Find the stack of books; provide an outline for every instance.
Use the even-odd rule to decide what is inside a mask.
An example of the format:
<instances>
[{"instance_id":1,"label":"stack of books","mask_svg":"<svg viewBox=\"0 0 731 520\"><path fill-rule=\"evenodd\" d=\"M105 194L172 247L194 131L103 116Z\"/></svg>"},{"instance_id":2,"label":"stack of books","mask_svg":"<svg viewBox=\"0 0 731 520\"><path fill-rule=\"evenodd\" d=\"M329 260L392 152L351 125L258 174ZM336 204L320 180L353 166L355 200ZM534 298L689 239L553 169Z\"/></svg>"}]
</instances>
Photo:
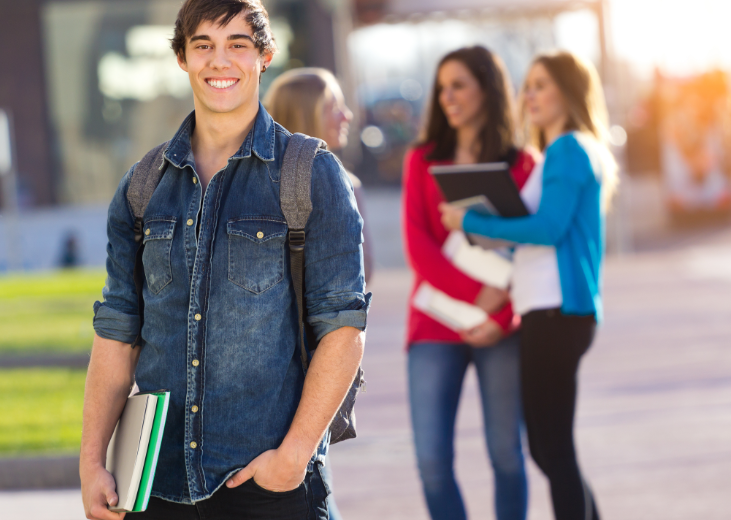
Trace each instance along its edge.
<instances>
[{"instance_id":1,"label":"stack of books","mask_svg":"<svg viewBox=\"0 0 731 520\"><path fill-rule=\"evenodd\" d=\"M511 252L507 249L485 249L477 245L471 245L464 233L460 231L453 231L445 241L442 252L453 264L466 274L484 284L506 290L510 284L512 273ZM484 322L489 317L481 308L453 298L423 281L414 295L413 302L415 307L444 325L456 331L468 330Z\"/></svg>"},{"instance_id":2,"label":"stack of books","mask_svg":"<svg viewBox=\"0 0 731 520\"><path fill-rule=\"evenodd\" d=\"M126 405L113 434L107 450L106 469L115 477L118 499L117 505L108 509L114 512L138 512L146 510L150 496L158 459L168 408L170 393L165 390L134 395L128 398Z\"/></svg>"}]
</instances>

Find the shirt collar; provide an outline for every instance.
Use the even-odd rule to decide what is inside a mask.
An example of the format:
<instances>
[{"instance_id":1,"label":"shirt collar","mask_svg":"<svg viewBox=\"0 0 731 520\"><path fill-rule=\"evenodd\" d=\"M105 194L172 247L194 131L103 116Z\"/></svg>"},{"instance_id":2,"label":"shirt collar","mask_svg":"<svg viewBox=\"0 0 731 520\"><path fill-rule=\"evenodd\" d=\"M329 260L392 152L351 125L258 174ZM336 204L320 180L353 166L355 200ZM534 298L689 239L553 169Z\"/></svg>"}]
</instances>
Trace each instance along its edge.
<instances>
[{"instance_id":1,"label":"shirt collar","mask_svg":"<svg viewBox=\"0 0 731 520\"><path fill-rule=\"evenodd\" d=\"M259 101L259 107L253 127L238 150L230 159L241 159L251 157L252 153L261 160L267 162L274 160L275 133L275 125L273 120ZM195 122L195 111L193 111L185 119L166 149L164 156L172 164L181 170L187 165L193 165L193 159L191 145L191 137Z\"/></svg>"}]
</instances>

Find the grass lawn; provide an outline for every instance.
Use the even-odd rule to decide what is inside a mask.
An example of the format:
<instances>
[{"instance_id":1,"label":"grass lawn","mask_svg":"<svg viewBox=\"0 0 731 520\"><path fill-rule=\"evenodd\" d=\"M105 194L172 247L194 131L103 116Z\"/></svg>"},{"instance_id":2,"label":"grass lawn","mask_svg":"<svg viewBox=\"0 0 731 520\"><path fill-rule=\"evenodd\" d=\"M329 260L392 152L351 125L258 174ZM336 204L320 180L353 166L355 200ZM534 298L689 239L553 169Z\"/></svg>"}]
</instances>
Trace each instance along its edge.
<instances>
[{"instance_id":1,"label":"grass lawn","mask_svg":"<svg viewBox=\"0 0 731 520\"><path fill-rule=\"evenodd\" d=\"M0 354L28 354L52 351L57 352L82 352L90 349L93 337L93 303L100 299L105 280L105 271L100 269L94 270L83 269L0 276Z\"/></svg>"},{"instance_id":2,"label":"grass lawn","mask_svg":"<svg viewBox=\"0 0 731 520\"><path fill-rule=\"evenodd\" d=\"M84 382L86 374L85 370L46 368L42 369L22 369L0 370L0 393L3 397L3 412L0 416L0 457L27 455L78 453L81 436Z\"/></svg>"}]
</instances>

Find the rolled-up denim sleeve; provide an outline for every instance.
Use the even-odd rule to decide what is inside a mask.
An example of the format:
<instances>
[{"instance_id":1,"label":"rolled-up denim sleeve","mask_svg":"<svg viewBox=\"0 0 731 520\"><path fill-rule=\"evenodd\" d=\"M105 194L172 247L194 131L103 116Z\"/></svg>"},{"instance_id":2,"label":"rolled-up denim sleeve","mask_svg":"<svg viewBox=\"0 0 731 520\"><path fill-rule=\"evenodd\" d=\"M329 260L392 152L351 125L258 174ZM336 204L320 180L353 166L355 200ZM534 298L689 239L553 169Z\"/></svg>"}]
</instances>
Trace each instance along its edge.
<instances>
[{"instance_id":1,"label":"rolled-up denim sleeve","mask_svg":"<svg viewBox=\"0 0 731 520\"><path fill-rule=\"evenodd\" d=\"M109 207L107 225L108 238L106 267L107 275L105 286L102 292L103 301L94 303L94 317L93 324L95 332L101 337L126 343L132 343L140 331L140 321L137 296L133 276L137 247L134 237L134 220L127 201L127 191L134 166L122 179Z\"/></svg>"},{"instance_id":2,"label":"rolled-up denim sleeve","mask_svg":"<svg viewBox=\"0 0 731 520\"><path fill-rule=\"evenodd\" d=\"M319 342L326 334L343 327L351 327L365 331L371 295L365 293L365 277L363 255L363 221L358 211L352 184L340 162L330 152L318 152L313 164L312 175L312 201L313 209L306 226L305 265L305 303L308 313L307 321Z\"/></svg>"}]
</instances>

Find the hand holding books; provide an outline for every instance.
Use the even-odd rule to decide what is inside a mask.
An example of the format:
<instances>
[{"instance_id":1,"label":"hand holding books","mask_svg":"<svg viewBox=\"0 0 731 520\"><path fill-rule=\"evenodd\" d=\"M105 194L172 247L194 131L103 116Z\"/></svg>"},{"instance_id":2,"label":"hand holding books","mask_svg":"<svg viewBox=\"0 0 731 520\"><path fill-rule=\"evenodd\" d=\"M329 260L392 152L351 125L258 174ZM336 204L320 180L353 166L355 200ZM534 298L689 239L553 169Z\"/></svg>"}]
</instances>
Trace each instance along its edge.
<instances>
[{"instance_id":1,"label":"hand holding books","mask_svg":"<svg viewBox=\"0 0 731 520\"><path fill-rule=\"evenodd\" d=\"M451 231L455 231L462 230L462 223L467 210L447 203L441 203L438 208L441 213L441 221L445 228Z\"/></svg>"},{"instance_id":2,"label":"hand holding books","mask_svg":"<svg viewBox=\"0 0 731 520\"><path fill-rule=\"evenodd\" d=\"M114 478L116 485L117 503L113 504L109 501L111 512L137 512L146 510L152 487L167 414L170 392L163 390L130 396L108 446L106 461L106 469Z\"/></svg>"}]
</instances>

